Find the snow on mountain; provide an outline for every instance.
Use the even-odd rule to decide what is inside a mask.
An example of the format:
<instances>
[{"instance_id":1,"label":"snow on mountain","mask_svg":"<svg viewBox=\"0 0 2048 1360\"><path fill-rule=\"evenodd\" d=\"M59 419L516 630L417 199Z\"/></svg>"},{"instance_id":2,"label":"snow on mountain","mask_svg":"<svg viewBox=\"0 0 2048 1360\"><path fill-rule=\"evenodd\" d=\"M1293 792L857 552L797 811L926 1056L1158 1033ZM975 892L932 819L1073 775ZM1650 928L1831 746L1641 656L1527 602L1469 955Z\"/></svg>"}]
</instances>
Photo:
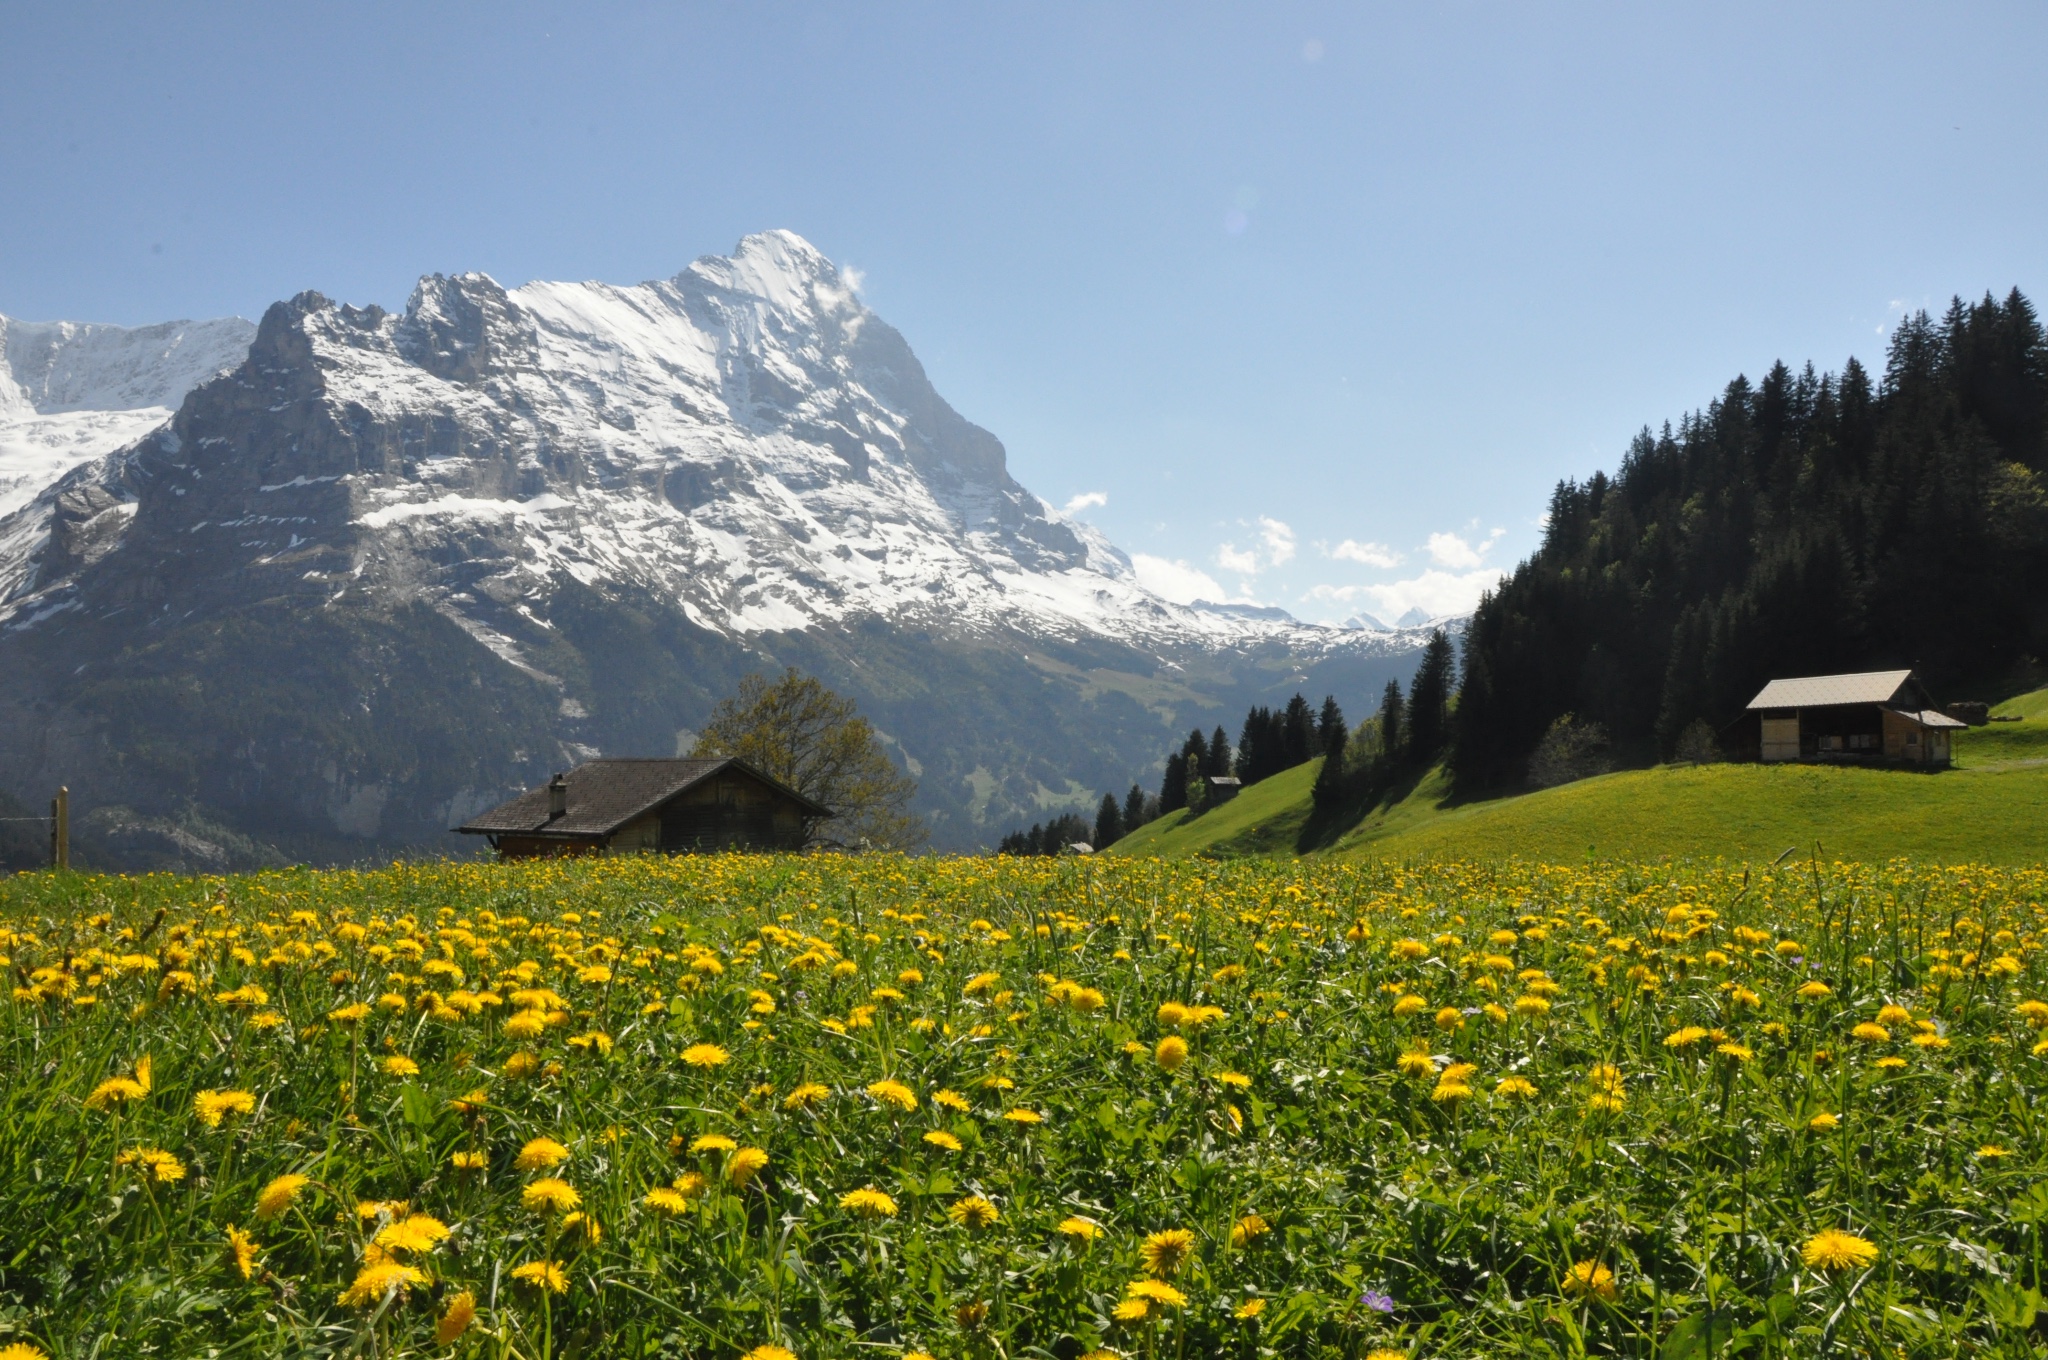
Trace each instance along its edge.
<instances>
[{"instance_id":1,"label":"snow on mountain","mask_svg":"<svg viewBox=\"0 0 2048 1360\"><path fill-rule=\"evenodd\" d=\"M0 599L17 584L49 527L50 507L33 504L74 469L134 444L168 421L188 390L242 362L256 327L242 318L172 322L137 328L64 322L31 323L0 316Z\"/></svg>"},{"instance_id":2,"label":"snow on mountain","mask_svg":"<svg viewBox=\"0 0 2048 1360\"><path fill-rule=\"evenodd\" d=\"M508 291L482 273L422 279L401 316L304 295L267 316L249 368L234 377L250 401L306 403L294 421L353 431L344 455L326 440L264 450L253 486L222 469L211 446L238 441L195 408L155 441L155 460L176 476L213 481L179 486L192 535L231 535L236 553L256 563L332 550L307 580L376 581L426 598L481 639L492 628L483 615L542 601L559 574L672 599L696 625L734 636L801 630L865 615L956 631L1004 627L1056 637L1098 636L1141 645L1279 643L1312 653L1374 645L1357 632L1298 623L1282 611L1171 603L1140 586L1129 559L1093 528L1068 518L1009 476L1001 443L943 402L900 334L871 313L832 262L793 232L750 235L730 257L705 257L671 279L632 286L537 282ZM270 391L287 366L317 371L317 390ZM334 493L347 496L347 523L334 522ZM1390 647L1415 645L1386 629Z\"/></svg>"}]
</instances>

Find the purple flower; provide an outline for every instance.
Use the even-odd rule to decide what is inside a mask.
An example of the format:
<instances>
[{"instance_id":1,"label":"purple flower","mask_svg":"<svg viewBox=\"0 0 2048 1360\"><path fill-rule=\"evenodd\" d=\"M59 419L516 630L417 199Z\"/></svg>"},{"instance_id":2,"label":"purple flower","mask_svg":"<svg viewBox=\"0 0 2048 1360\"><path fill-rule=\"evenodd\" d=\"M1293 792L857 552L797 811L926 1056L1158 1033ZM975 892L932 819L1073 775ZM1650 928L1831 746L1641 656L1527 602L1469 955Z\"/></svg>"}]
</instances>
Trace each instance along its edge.
<instances>
[{"instance_id":1,"label":"purple flower","mask_svg":"<svg viewBox=\"0 0 2048 1360\"><path fill-rule=\"evenodd\" d=\"M1367 1288L1362 1293L1359 1301L1363 1307L1382 1313L1389 1314L1395 1311L1396 1305L1391 1296L1385 1293Z\"/></svg>"}]
</instances>

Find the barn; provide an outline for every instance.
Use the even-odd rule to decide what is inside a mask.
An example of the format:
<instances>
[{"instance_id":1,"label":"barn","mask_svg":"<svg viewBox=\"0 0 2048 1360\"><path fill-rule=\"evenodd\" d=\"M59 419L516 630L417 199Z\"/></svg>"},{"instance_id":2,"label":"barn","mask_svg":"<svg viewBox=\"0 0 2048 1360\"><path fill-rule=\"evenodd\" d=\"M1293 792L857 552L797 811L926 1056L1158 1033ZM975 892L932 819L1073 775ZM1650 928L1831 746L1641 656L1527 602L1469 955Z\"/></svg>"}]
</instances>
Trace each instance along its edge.
<instances>
[{"instance_id":1,"label":"barn","mask_svg":"<svg viewBox=\"0 0 2048 1360\"><path fill-rule=\"evenodd\" d=\"M730 850L797 850L807 844L818 821L833 816L832 811L738 759L601 758L588 761L455 828L459 833L484 836L501 859L632 853L688 853Z\"/></svg>"},{"instance_id":2,"label":"barn","mask_svg":"<svg viewBox=\"0 0 2048 1360\"><path fill-rule=\"evenodd\" d=\"M1747 705L1737 744L1751 758L1767 763L1800 761L1942 768L1951 762L1951 734L1967 725L1943 713L1911 670L1772 679Z\"/></svg>"}]
</instances>

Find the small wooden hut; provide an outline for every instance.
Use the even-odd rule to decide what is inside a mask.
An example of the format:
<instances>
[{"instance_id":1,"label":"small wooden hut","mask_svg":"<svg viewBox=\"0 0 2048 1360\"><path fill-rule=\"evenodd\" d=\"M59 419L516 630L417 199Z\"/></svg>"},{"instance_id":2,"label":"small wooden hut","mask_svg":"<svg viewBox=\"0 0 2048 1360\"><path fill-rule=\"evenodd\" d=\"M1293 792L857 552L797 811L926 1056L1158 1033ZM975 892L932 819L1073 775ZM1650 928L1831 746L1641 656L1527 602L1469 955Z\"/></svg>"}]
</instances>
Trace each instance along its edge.
<instances>
[{"instance_id":1,"label":"small wooden hut","mask_svg":"<svg viewBox=\"0 0 2048 1360\"><path fill-rule=\"evenodd\" d=\"M1911 670L1773 679L1750 702L1737 728L1735 746L1750 758L1767 763L1798 761L1942 768L1951 762L1951 734L1967 725L1942 712Z\"/></svg>"},{"instance_id":2,"label":"small wooden hut","mask_svg":"<svg viewBox=\"0 0 2048 1360\"><path fill-rule=\"evenodd\" d=\"M620 853L686 853L725 850L796 850L807 844L817 821L833 816L832 811L739 760L599 758L579 765L456 828L462 834L483 835L502 859Z\"/></svg>"}]
</instances>

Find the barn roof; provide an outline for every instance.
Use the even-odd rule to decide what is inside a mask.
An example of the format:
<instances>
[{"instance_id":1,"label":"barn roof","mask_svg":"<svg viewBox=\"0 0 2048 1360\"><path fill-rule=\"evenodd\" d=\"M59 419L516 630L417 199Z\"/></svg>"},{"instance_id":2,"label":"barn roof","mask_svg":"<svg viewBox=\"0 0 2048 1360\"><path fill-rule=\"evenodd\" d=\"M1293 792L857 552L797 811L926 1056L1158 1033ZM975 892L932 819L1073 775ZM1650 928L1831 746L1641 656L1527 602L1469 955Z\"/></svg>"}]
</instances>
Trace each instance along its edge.
<instances>
[{"instance_id":1,"label":"barn roof","mask_svg":"<svg viewBox=\"0 0 2048 1360\"><path fill-rule=\"evenodd\" d=\"M605 836L712 776L731 767L789 798L813 816L831 817L832 811L738 759L598 758L566 771L567 811L560 817L549 816L549 784L539 785L455 828L468 834L534 834L577 838Z\"/></svg>"},{"instance_id":2,"label":"barn roof","mask_svg":"<svg viewBox=\"0 0 2048 1360\"><path fill-rule=\"evenodd\" d=\"M1863 704L1896 705L1918 711L1925 696L1910 670L1876 672L1778 679L1771 680L1746 706L1748 710L1805 708Z\"/></svg>"},{"instance_id":3,"label":"barn roof","mask_svg":"<svg viewBox=\"0 0 2048 1360\"><path fill-rule=\"evenodd\" d=\"M1900 709L1894 711L1905 717L1916 721L1922 728L1967 730L1968 724L1936 710L1930 709L1912 710Z\"/></svg>"}]
</instances>

